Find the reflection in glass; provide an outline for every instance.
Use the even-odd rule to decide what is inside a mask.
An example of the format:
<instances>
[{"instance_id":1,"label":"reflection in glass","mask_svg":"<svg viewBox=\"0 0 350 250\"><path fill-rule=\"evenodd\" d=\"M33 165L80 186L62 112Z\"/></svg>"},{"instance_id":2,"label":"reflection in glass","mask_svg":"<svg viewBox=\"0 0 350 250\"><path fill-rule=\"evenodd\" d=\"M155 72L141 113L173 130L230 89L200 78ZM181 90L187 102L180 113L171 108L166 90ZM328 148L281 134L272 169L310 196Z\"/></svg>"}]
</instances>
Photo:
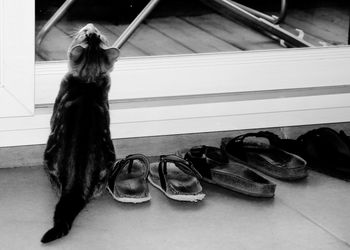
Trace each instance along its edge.
<instances>
[{"instance_id":1,"label":"reflection in glass","mask_svg":"<svg viewBox=\"0 0 350 250\"><path fill-rule=\"evenodd\" d=\"M121 49L123 57L138 56L163 55L251 50L282 49L292 47L286 39L282 40L268 30L260 27L228 8L222 7L223 3L233 3L228 0L194 0L190 1L182 0L171 1L167 0L162 0L149 17L136 31ZM97 1L91 0L81 1L75 0L61 20L51 28L37 49L36 60L41 61L62 60L66 59L66 52L71 40L72 35L81 27L90 22L94 23L107 38L112 45L131 22L148 2L148 0L133 0L117 1L103 0ZM288 1L286 15L277 28L289 33L308 44L315 47L344 45L348 44L349 18L347 4L345 0L336 0L308 1L294 0ZM66 1L60 0L48 1L36 0L36 29L37 33L55 12ZM239 6L243 5L271 16L280 14L281 0L258 1L254 0L240 0L239 3L233 2Z\"/></svg>"}]
</instances>

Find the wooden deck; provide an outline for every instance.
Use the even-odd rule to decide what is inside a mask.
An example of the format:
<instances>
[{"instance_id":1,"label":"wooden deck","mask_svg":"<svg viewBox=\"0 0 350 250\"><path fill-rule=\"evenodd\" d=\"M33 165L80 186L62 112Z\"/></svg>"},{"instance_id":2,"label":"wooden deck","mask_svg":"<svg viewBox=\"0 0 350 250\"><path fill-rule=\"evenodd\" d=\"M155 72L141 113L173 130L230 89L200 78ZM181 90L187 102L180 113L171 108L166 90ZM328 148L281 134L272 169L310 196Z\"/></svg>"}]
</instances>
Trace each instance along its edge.
<instances>
[{"instance_id":1,"label":"wooden deck","mask_svg":"<svg viewBox=\"0 0 350 250\"><path fill-rule=\"evenodd\" d=\"M237 20L227 18L202 5L198 4L194 11L192 6L184 8L182 12L178 10L170 11L164 5L142 25L121 49L121 56L125 57L159 55L165 55L218 52L248 50L283 49L279 43ZM289 9L287 17L281 26L294 34L298 34L297 29L303 30L305 34L304 39L316 46L326 46L347 44L349 19L348 10L339 5L326 5L301 8L297 6ZM108 39L112 44L127 27L127 23L118 24L114 21L107 20L99 21L88 20L86 17L80 18L68 16L52 28L42 43L39 51L36 55L36 60L41 61L61 60L66 59L66 52L71 40L72 35L81 27L90 22L94 23ZM37 20L36 29L37 33L47 20Z\"/></svg>"}]
</instances>

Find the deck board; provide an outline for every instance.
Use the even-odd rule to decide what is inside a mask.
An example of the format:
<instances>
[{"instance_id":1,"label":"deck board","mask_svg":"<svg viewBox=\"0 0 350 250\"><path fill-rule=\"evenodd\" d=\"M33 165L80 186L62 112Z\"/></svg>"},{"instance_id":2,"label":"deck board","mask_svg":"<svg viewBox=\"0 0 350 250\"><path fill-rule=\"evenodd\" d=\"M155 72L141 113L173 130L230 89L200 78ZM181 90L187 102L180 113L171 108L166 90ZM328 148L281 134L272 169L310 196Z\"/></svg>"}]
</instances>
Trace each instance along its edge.
<instances>
[{"instance_id":1,"label":"deck board","mask_svg":"<svg viewBox=\"0 0 350 250\"><path fill-rule=\"evenodd\" d=\"M37 58L43 58L43 59L48 61L57 60L66 60L67 58L67 50L71 42L71 38L66 34L56 27L54 26L48 33L47 35L41 43L39 52L37 52ZM42 21L36 28L38 31L44 23Z\"/></svg>"},{"instance_id":2,"label":"deck board","mask_svg":"<svg viewBox=\"0 0 350 250\"><path fill-rule=\"evenodd\" d=\"M193 51L184 46L177 41L170 38L162 33L151 27L146 24L142 24L129 39L129 42L143 51L144 51L149 55L156 55L179 54L184 54L193 53ZM127 25L117 25L119 26L109 24L105 26L115 34L121 34L127 27Z\"/></svg>"},{"instance_id":3,"label":"deck board","mask_svg":"<svg viewBox=\"0 0 350 250\"><path fill-rule=\"evenodd\" d=\"M126 57L143 56L148 55L147 53L143 51L136 47L128 41L127 41L121 50L121 57ZM88 21L74 21L74 26L73 24L72 26L70 22L61 22L57 24L58 27L68 35L74 33L82 27L88 23ZM119 36L121 34L116 34L111 31L105 27L109 24L105 22L95 22L94 24L108 40L110 44L113 44Z\"/></svg>"},{"instance_id":4,"label":"deck board","mask_svg":"<svg viewBox=\"0 0 350 250\"><path fill-rule=\"evenodd\" d=\"M184 45L184 46L197 53L215 52L222 51L239 51L240 49L216 37L211 35L206 32L187 22L182 19L175 17L168 17L166 18L162 18L150 20L148 23L150 26L174 40Z\"/></svg>"},{"instance_id":5,"label":"deck board","mask_svg":"<svg viewBox=\"0 0 350 250\"><path fill-rule=\"evenodd\" d=\"M121 57L131 57L144 56L148 55L147 51L145 51L135 45L129 41L128 40L120 50L121 52ZM106 23L103 23L105 24L97 24L96 26L106 37L111 45L119 38L120 34L116 34L106 27L110 24Z\"/></svg>"},{"instance_id":6,"label":"deck board","mask_svg":"<svg viewBox=\"0 0 350 250\"><path fill-rule=\"evenodd\" d=\"M343 8L340 6L334 6L331 8L323 7L319 7L314 10L309 10L309 13L310 12L317 17L335 25L343 30L347 30L349 25L349 13L347 7Z\"/></svg>"},{"instance_id":7,"label":"deck board","mask_svg":"<svg viewBox=\"0 0 350 250\"><path fill-rule=\"evenodd\" d=\"M307 33L322 40L324 40L330 43L335 45L342 44L347 44L347 32L348 32L347 28L339 26L336 22L323 18L322 15L318 14L317 10L314 9L313 11L307 11L301 10L293 11L289 11L285 21L285 23L289 24L290 26L297 27Z\"/></svg>"},{"instance_id":8,"label":"deck board","mask_svg":"<svg viewBox=\"0 0 350 250\"><path fill-rule=\"evenodd\" d=\"M208 14L194 17L185 17L184 19L190 23L216 37L242 50L257 50L274 49L278 49L282 48L279 44L275 42L266 36L254 30L247 26L233 22L217 14Z\"/></svg>"},{"instance_id":9,"label":"deck board","mask_svg":"<svg viewBox=\"0 0 350 250\"><path fill-rule=\"evenodd\" d=\"M176 11L168 7L169 3L163 2L150 17L133 35L124 45L121 50L121 56L125 57L198 53L229 51L278 49L283 48L278 42L239 21L235 17L227 18L200 4L191 3L193 8L187 7L182 10L178 5ZM326 5L312 3L290 8L284 22L279 25L297 36L296 28L305 31L304 39L315 46L343 45L348 43L349 19L348 10L342 6L328 1ZM65 17L62 21L52 28L42 43L40 52L36 54L36 60L64 60L73 34L91 20L85 21L78 18ZM114 24L109 20L102 20L94 23L109 40L112 45L126 28L128 24ZM45 21L41 20L36 22L36 33L42 27ZM198 10L193 7L198 5Z\"/></svg>"}]
</instances>

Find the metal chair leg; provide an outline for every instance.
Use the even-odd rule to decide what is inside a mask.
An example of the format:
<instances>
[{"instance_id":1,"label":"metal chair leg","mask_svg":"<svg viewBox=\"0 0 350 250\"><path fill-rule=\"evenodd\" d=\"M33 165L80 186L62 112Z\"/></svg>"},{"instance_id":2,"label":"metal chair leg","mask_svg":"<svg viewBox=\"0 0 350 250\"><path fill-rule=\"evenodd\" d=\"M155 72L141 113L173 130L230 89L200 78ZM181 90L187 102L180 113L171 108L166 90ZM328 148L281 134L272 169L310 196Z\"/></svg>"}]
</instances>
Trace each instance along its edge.
<instances>
[{"instance_id":1,"label":"metal chair leg","mask_svg":"<svg viewBox=\"0 0 350 250\"><path fill-rule=\"evenodd\" d=\"M67 11L68 9L76 0L66 0L62 5L55 13L47 22L43 27L38 34L36 38L36 43L37 49L39 48L41 43L48 32L52 27L54 25L62 18Z\"/></svg>"},{"instance_id":2,"label":"metal chair leg","mask_svg":"<svg viewBox=\"0 0 350 250\"><path fill-rule=\"evenodd\" d=\"M291 47L314 47L312 44L280 27L280 26L269 21L263 18L256 16L253 14L242 8L230 0L200 0L205 4L229 17L235 18L240 17L242 20L253 28L257 29L262 32L269 35L272 38L284 43Z\"/></svg>"},{"instance_id":3,"label":"metal chair leg","mask_svg":"<svg viewBox=\"0 0 350 250\"><path fill-rule=\"evenodd\" d=\"M117 40L113 45L113 47L120 49L128 39L135 31L146 18L152 11L160 1L161 0L150 0L150 1L139 14L126 29L120 36Z\"/></svg>"},{"instance_id":4,"label":"metal chair leg","mask_svg":"<svg viewBox=\"0 0 350 250\"><path fill-rule=\"evenodd\" d=\"M265 19L270 22L275 24L279 23L283 21L286 15L287 9L287 0L281 0L281 6L280 11L278 16L270 15L263 13L259 11L246 6L238 3L234 1L230 1L235 4L241 8L254 15Z\"/></svg>"}]
</instances>

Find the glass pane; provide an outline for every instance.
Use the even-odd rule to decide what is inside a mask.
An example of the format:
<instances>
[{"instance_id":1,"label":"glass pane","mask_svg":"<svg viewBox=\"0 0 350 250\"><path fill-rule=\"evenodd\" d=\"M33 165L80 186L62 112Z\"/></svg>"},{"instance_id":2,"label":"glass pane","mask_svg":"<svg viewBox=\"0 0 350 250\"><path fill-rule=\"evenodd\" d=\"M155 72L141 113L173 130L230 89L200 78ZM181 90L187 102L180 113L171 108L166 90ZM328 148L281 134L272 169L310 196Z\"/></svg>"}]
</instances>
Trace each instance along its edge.
<instances>
[{"instance_id":1,"label":"glass pane","mask_svg":"<svg viewBox=\"0 0 350 250\"><path fill-rule=\"evenodd\" d=\"M121 49L121 57L165 55L254 50L281 49L296 47L294 40L301 40L305 46L335 46L348 44L349 20L349 14L346 0L338 0L306 1L298 0L288 1L286 18L277 26L272 23L280 13L281 4L286 1L274 0L264 1L242 0L238 3L232 2L234 7L227 8L223 0L176 0L172 1L162 0L157 6ZM66 51L75 32L88 23L94 23L107 38L112 45L148 2L147 0L127 0L119 1L103 0L95 1L91 0L81 1L75 0L61 20L52 27L37 48L36 61L66 60ZM56 11L65 1L61 0L36 0L36 30L37 34L43 26ZM269 21L258 18L263 13ZM249 17L254 14L253 22ZM279 34L287 34L286 38Z\"/></svg>"}]
</instances>

